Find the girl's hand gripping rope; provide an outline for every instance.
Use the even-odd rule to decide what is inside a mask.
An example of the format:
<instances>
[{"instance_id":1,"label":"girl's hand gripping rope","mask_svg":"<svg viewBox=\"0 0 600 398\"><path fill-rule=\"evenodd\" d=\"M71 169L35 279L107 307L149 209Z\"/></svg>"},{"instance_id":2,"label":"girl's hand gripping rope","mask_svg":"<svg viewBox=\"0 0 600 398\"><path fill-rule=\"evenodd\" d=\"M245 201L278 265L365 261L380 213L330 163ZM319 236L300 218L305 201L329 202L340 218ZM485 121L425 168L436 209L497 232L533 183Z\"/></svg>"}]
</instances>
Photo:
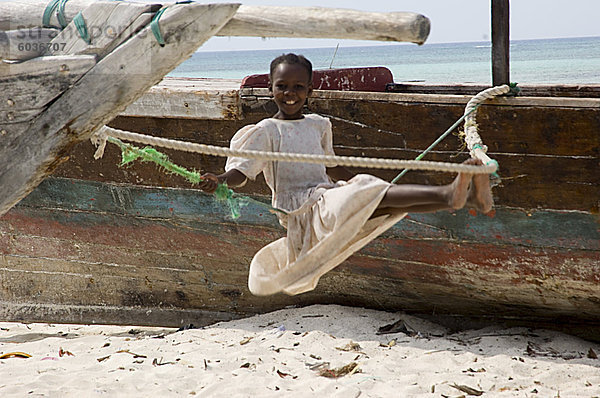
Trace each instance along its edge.
<instances>
[{"instance_id":1,"label":"girl's hand gripping rope","mask_svg":"<svg viewBox=\"0 0 600 398\"><path fill-rule=\"evenodd\" d=\"M216 191L218 186L220 182L218 176L212 173L206 173L201 176L201 180L198 184L198 187L204 192L212 194Z\"/></svg>"}]
</instances>

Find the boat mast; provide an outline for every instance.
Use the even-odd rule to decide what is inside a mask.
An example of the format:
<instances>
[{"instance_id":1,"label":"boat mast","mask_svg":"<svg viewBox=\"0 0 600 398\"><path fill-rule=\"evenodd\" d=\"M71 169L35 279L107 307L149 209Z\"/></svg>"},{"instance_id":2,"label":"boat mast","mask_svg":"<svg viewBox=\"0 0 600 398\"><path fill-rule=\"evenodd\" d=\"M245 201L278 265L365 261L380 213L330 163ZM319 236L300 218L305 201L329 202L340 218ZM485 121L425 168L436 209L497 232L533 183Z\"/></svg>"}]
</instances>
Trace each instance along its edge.
<instances>
[{"instance_id":1,"label":"boat mast","mask_svg":"<svg viewBox=\"0 0 600 398\"><path fill-rule=\"evenodd\" d=\"M491 0L491 24L492 46L492 85L497 86L510 83L509 74L510 70L509 63L509 51L510 47L509 30L509 0Z\"/></svg>"}]
</instances>

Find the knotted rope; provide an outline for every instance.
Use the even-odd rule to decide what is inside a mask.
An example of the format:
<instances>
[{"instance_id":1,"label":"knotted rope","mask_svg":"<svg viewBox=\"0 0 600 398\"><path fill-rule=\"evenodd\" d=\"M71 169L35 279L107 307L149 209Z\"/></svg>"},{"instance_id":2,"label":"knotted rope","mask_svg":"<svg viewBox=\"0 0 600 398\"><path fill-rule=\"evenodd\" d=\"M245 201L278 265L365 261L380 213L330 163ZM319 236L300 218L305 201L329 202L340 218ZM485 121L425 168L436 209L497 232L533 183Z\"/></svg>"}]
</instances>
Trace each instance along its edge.
<instances>
[{"instance_id":1,"label":"knotted rope","mask_svg":"<svg viewBox=\"0 0 600 398\"><path fill-rule=\"evenodd\" d=\"M463 138L470 152L471 157L480 159L484 165L498 165L497 161L490 158L487 154L487 146L484 145L477 131L478 127L476 120L476 110L480 104L489 99L502 95L507 94L512 91L516 92L516 87L507 85L502 85L495 87L489 88L479 93L468 102L465 108L464 117L465 121L464 136Z\"/></svg>"},{"instance_id":2,"label":"knotted rope","mask_svg":"<svg viewBox=\"0 0 600 398\"><path fill-rule=\"evenodd\" d=\"M309 163L318 164L323 164L330 167L339 166L390 169L413 169L452 172L458 173L462 172L476 174L482 173L487 174L492 173L498 168L496 164L480 166L440 162L373 158L346 156L318 155L245 150L237 150L229 148L174 140L140 134L112 128L104 125L92 136L91 141L99 147L94 156L97 159L102 157L106 140L109 136L127 141L131 141L153 146L158 146L171 149L224 157L240 157L248 159L256 159L274 161Z\"/></svg>"}]
</instances>

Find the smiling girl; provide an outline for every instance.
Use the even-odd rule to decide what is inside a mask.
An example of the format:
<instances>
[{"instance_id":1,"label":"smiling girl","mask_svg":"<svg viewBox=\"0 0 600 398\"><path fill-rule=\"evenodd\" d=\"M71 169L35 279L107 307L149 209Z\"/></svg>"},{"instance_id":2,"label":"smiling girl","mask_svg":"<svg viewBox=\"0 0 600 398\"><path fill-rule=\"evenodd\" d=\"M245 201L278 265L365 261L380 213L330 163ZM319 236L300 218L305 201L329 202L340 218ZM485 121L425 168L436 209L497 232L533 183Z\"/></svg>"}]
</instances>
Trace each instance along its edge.
<instances>
[{"instance_id":1,"label":"smiling girl","mask_svg":"<svg viewBox=\"0 0 600 398\"><path fill-rule=\"evenodd\" d=\"M248 282L250 291L257 295L268 295L283 291L288 294L297 294L314 289L322 275L335 267L404 217L409 212L429 212L458 209L468 205L485 213L490 211L493 203L487 175L460 173L451 184L440 186L416 185L393 185L369 174L355 175L346 168L338 166L330 168L317 164L270 161L232 157L227 160L224 174L205 173L200 188L212 194L220 182L234 188L241 186L262 172L272 192L272 206L285 210L288 214L278 214L280 223L287 229L287 236L269 244L256 253L251 263ZM270 91L279 110L275 115L256 124L245 126L234 135L229 146L233 149L324 155L334 155L330 120L315 114L303 114L302 110L313 89L311 63L301 55L286 54L274 59L270 66ZM476 160L470 159L466 164L481 164Z\"/></svg>"}]
</instances>

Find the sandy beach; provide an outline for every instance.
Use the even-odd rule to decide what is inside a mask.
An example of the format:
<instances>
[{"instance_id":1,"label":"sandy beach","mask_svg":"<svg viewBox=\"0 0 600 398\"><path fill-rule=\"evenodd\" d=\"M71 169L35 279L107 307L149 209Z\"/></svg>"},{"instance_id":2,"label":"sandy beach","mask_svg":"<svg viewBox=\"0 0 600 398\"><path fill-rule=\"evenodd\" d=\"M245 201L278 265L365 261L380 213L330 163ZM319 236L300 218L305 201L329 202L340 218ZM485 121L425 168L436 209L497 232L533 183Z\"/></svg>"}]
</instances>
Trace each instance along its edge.
<instances>
[{"instance_id":1,"label":"sandy beach","mask_svg":"<svg viewBox=\"0 0 600 398\"><path fill-rule=\"evenodd\" d=\"M122 397L171 396L230 397L467 397L471 396L510 397L600 397L600 345L561 333L538 329L493 327L452 333L442 327L419 318L402 314L330 305L316 305L307 307L287 309L239 320L221 323L199 329L172 329L124 326L0 323L0 397L44 396L49 397L99 396Z\"/></svg>"}]
</instances>

